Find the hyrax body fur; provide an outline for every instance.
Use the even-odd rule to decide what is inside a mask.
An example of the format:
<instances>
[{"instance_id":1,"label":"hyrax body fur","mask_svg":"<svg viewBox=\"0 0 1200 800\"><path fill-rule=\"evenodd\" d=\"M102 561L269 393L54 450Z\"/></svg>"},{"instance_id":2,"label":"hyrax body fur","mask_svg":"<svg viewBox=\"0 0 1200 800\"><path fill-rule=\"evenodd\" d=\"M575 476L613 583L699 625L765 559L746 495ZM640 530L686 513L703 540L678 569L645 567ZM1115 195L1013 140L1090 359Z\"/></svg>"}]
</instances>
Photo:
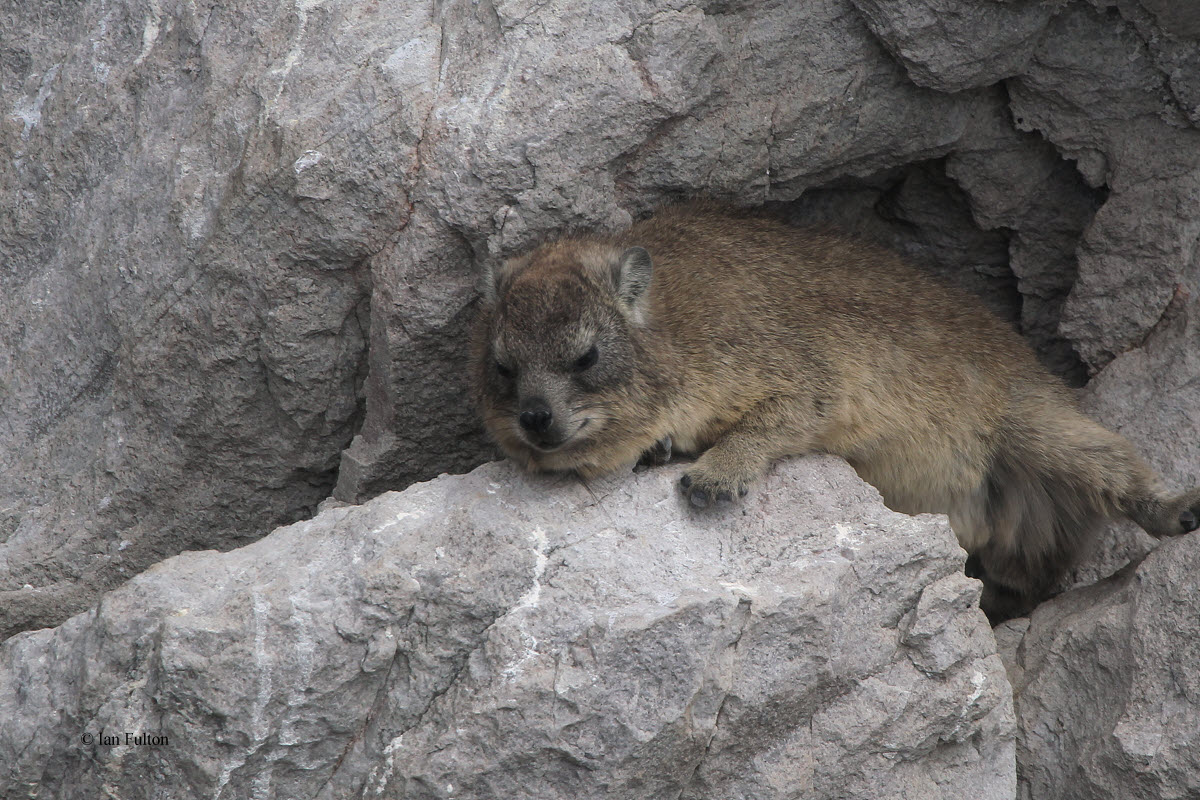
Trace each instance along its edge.
<instances>
[{"instance_id":1,"label":"hyrax body fur","mask_svg":"<svg viewBox=\"0 0 1200 800\"><path fill-rule=\"evenodd\" d=\"M737 217L703 205L669 209L619 235L568 238L539 247L487 276L475 338L475 380L485 424L507 454L531 470L572 470L587 478L679 452L699 456L680 481L684 492L697 507L741 497L775 459L817 450L842 456L899 512L944 512L985 583L983 605L994 620L1025 612L1051 589L1099 521L1125 515L1159 538L1190 532L1200 516L1200 490L1169 496L1126 440L1081 415L1069 390L1041 367L1022 339L971 296L926 277L883 249L762 219Z\"/></svg>"}]
</instances>

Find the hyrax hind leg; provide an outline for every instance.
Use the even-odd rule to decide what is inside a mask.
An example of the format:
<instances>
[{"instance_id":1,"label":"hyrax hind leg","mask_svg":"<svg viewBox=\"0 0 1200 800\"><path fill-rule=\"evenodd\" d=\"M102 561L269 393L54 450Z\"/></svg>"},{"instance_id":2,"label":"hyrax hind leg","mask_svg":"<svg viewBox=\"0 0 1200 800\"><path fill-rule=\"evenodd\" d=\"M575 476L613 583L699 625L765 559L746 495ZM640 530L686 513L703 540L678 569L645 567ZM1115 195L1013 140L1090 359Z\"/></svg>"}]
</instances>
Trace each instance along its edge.
<instances>
[{"instance_id":1,"label":"hyrax hind leg","mask_svg":"<svg viewBox=\"0 0 1200 800\"><path fill-rule=\"evenodd\" d=\"M1200 489L1174 496L1161 491L1159 477L1148 467L1125 438L1106 429L1066 405L1025 409L1007 429L997 448L981 497L989 530L987 540L973 551L970 566L979 573L985 584L981 605L993 623L1026 613L1047 596L1072 565L1101 520L1125 515L1156 537L1180 535L1196 529L1200 510Z\"/></svg>"},{"instance_id":2,"label":"hyrax hind leg","mask_svg":"<svg viewBox=\"0 0 1200 800\"><path fill-rule=\"evenodd\" d=\"M751 408L709 448L681 478L680 487L693 505L703 508L717 502L728 502L746 495L751 484L760 479L774 459L807 452L812 446L814 432L819 419L815 404L810 400L784 397L766 400Z\"/></svg>"},{"instance_id":3,"label":"hyrax hind leg","mask_svg":"<svg viewBox=\"0 0 1200 800\"><path fill-rule=\"evenodd\" d=\"M1161 538L1189 533L1200 528L1200 488L1174 496L1158 491L1153 487L1153 483L1137 487L1126 494L1120 507L1124 514L1156 538Z\"/></svg>"},{"instance_id":4,"label":"hyrax hind leg","mask_svg":"<svg viewBox=\"0 0 1200 800\"><path fill-rule=\"evenodd\" d=\"M1088 437L1101 463L1093 464L1085 458L1084 467L1103 497L1105 504L1103 511L1109 516L1124 515L1157 538L1176 536L1192 532L1200 526L1200 487L1175 495L1162 490L1162 480L1141 458L1127 439L1083 418L1090 429Z\"/></svg>"}]
</instances>

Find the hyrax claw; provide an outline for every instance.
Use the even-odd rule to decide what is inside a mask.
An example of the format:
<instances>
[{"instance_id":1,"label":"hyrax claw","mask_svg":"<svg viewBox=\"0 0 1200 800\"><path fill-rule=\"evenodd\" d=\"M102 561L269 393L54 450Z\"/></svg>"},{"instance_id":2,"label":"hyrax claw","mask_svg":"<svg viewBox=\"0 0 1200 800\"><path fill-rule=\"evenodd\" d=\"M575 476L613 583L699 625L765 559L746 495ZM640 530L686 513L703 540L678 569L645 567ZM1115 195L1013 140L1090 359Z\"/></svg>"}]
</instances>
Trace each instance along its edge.
<instances>
[{"instance_id":1,"label":"hyrax claw","mask_svg":"<svg viewBox=\"0 0 1200 800\"><path fill-rule=\"evenodd\" d=\"M668 463L672 456L672 438L668 435L660 439L649 449L642 453L634 470L640 471L652 466L659 466Z\"/></svg>"},{"instance_id":2,"label":"hyrax claw","mask_svg":"<svg viewBox=\"0 0 1200 800\"><path fill-rule=\"evenodd\" d=\"M702 465L698 464L682 476L680 480L681 489L692 505L703 508L728 505L747 494L748 489L745 484L735 480L731 481L727 476L706 472Z\"/></svg>"}]
</instances>

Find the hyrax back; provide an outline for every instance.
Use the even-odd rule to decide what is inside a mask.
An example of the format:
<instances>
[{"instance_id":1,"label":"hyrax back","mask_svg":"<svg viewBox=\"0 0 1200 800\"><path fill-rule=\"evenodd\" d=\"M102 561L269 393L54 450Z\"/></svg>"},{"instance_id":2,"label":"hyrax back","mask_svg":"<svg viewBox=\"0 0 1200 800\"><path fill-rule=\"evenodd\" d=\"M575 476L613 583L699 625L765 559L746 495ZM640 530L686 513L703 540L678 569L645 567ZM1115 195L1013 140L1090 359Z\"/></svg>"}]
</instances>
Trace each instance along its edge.
<instances>
[{"instance_id":1,"label":"hyrax back","mask_svg":"<svg viewBox=\"0 0 1200 800\"><path fill-rule=\"evenodd\" d=\"M1041 367L1018 335L965 292L942 285L876 247L763 219L735 217L702 205L667 210L620 235L567 238L535 249L487 277L474 343L477 394L486 425L507 454L531 470L574 470L585 477L631 467L642 457L680 452L700 456L680 481L684 492L697 507L739 497L779 457L818 450L843 456L899 512L944 512L985 580L984 606L995 619L1019 613L1050 590L1099 519L1125 514L1156 536L1180 535L1198 527L1200 491L1168 496L1126 440L1082 416L1067 389Z\"/></svg>"}]
</instances>

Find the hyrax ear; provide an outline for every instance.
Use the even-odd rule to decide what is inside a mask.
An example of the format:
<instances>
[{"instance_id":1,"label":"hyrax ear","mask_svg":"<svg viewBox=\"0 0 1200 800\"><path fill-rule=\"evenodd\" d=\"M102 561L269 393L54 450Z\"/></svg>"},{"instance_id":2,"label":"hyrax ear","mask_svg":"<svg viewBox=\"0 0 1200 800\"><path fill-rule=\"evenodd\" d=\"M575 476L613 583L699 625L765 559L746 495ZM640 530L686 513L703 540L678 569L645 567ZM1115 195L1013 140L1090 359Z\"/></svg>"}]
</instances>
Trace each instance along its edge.
<instances>
[{"instance_id":1,"label":"hyrax ear","mask_svg":"<svg viewBox=\"0 0 1200 800\"><path fill-rule=\"evenodd\" d=\"M477 286L481 299L483 307L487 309L493 309L496 305L500 296L505 290L509 281L518 267L516 261L510 260L497 266L492 263L485 264Z\"/></svg>"},{"instance_id":2,"label":"hyrax ear","mask_svg":"<svg viewBox=\"0 0 1200 800\"><path fill-rule=\"evenodd\" d=\"M646 249L636 246L628 248L621 256L616 271L617 294L619 299L632 310L639 310L645 307L643 302L652 279L652 261L650 255Z\"/></svg>"},{"instance_id":3,"label":"hyrax ear","mask_svg":"<svg viewBox=\"0 0 1200 800\"><path fill-rule=\"evenodd\" d=\"M496 305L499 293L497 283L497 269L490 263L485 265L477 283L477 287L483 307L487 309L493 309Z\"/></svg>"}]
</instances>

